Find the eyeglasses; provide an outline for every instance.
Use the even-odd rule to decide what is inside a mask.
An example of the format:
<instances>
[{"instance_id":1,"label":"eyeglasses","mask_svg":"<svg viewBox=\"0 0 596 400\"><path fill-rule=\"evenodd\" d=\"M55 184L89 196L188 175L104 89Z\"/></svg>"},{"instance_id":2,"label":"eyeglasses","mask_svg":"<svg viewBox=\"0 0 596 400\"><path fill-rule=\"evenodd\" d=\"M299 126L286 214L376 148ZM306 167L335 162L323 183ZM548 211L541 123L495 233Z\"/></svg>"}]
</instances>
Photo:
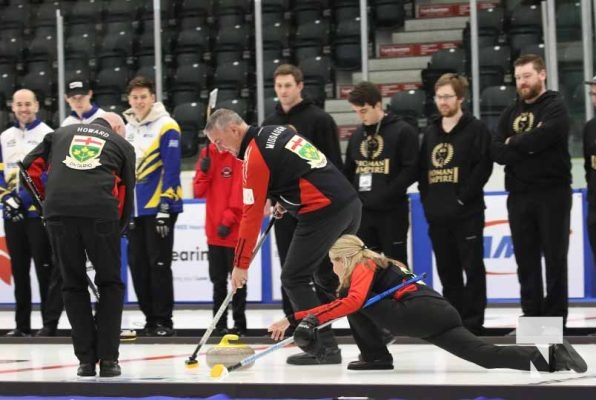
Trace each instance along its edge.
<instances>
[{"instance_id":1,"label":"eyeglasses","mask_svg":"<svg viewBox=\"0 0 596 400\"><path fill-rule=\"evenodd\" d=\"M458 97L455 95L436 95L435 97L434 95L434 100L437 101L448 101L452 99L453 98Z\"/></svg>"}]
</instances>

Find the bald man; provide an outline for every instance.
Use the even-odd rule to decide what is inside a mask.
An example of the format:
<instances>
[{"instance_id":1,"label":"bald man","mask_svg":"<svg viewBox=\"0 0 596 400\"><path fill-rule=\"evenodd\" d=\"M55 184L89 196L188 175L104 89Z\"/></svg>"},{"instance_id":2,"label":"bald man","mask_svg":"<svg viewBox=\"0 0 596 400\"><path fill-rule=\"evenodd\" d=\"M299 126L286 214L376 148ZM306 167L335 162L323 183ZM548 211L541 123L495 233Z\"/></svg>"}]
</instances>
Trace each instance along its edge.
<instances>
[{"instance_id":1,"label":"bald man","mask_svg":"<svg viewBox=\"0 0 596 400\"><path fill-rule=\"evenodd\" d=\"M124 288L120 272L120 237L130 218L135 180L135 155L133 146L123 137L124 123L116 113L106 113L89 124L75 124L63 127L50 134L26 156L23 162L44 199L44 213L52 247L55 253L63 281L63 296L65 307L72 329L71 333L75 354L80 363L77 376L95 376L98 360L101 377L111 377L120 375L119 356L120 328L123 304ZM86 260L87 256L95 268L95 283L100 293L94 318L86 279ZM40 171L48 171L46 185L42 183Z\"/></svg>"},{"instance_id":2,"label":"bald man","mask_svg":"<svg viewBox=\"0 0 596 400\"><path fill-rule=\"evenodd\" d=\"M54 304L51 308L58 308L58 318L62 309L61 292L49 290L50 277L54 268L48 236L41 220L40 211L33 206L31 198L21 185L17 185L18 169L17 162L22 160L25 155L41 142L52 129L36 117L40 106L32 90L22 89L15 92L12 99L12 110L16 120L12 126L0 134L0 199L3 205L3 216L6 241L11 260L16 304L15 313L16 328L8 332L5 336L22 337L31 335L31 290L30 275L31 259L34 263L41 297L41 311L44 327L39 331L45 336L55 335L58 320L48 316L48 304Z\"/></svg>"}]
</instances>

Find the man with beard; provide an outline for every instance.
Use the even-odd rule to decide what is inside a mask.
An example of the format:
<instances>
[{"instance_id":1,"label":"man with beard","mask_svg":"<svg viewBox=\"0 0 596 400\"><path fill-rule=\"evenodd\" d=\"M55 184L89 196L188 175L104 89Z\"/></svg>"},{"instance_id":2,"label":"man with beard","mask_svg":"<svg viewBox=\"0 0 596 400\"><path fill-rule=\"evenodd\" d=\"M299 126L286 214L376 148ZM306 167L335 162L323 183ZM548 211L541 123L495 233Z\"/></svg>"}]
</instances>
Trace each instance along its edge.
<instances>
[{"instance_id":1,"label":"man with beard","mask_svg":"<svg viewBox=\"0 0 596 400\"><path fill-rule=\"evenodd\" d=\"M569 240L571 200L571 166L568 148L569 116L560 94L545 88L546 73L544 61L538 55L526 54L517 59L514 64L514 75L519 98L503 112L492 144L491 153L496 162L505 166L505 187L509 194L507 201L509 220L520 285L521 308L525 316L561 316L565 326L568 310L567 260ZM542 269L541 257L545 258L546 280L546 298L543 294Z\"/></svg>"},{"instance_id":2,"label":"man with beard","mask_svg":"<svg viewBox=\"0 0 596 400\"><path fill-rule=\"evenodd\" d=\"M466 78L451 73L442 75L435 84L435 102L441 116L433 120L425 130L420 154L419 189L427 220L438 272L443 288L443 295L458 311L466 328L477 335L482 333L486 303L486 278L483 257L483 230L485 222L483 188L491 175L493 164L489 155L491 138L488 128L470 113L462 108L468 86Z\"/></svg>"},{"instance_id":3,"label":"man with beard","mask_svg":"<svg viewBox=\"0 0 596 400\"><path fill-rule=\"evenodd\" d=\"M407 265L407 236L409 225L409 200L406 189L416 180L418 147L418 135L415 129L405 121L391 113L383 110L381 93L375 84L365 81L357 84L349 94L348 101L362 123L351 137L347 148L344 173L357 191L363 204L362 218L358 235L370 248Z\"/></svg>"}]
</instances>

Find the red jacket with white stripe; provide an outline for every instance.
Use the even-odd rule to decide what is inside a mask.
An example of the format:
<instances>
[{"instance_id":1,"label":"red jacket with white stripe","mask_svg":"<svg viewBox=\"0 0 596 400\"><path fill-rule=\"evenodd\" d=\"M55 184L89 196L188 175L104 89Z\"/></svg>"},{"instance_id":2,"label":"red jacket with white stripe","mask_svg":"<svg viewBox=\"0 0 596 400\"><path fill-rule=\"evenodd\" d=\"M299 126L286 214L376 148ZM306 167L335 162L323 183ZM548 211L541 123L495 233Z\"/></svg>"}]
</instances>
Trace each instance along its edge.
<instances>
[{"instance_id":1,"label":"red jacket with white stripe","mask_svg":"<svg viewBox=\"0 0 596 400\"><path fill-rule=\"evenodd\" d=\"M346 206L352 199L357 198L357 193L341 172L313 145L295 132L282 126L265 126L260 128L250 127L243 139L238 157L244 160L243 171L243 214L240 226L239 240L236 248L234 266L244 269L248 268L250 259L255 246L263 215L263 208L268 197L282 205L298 220L319 219L332 215Z\"/></svg>"}]
</instances>

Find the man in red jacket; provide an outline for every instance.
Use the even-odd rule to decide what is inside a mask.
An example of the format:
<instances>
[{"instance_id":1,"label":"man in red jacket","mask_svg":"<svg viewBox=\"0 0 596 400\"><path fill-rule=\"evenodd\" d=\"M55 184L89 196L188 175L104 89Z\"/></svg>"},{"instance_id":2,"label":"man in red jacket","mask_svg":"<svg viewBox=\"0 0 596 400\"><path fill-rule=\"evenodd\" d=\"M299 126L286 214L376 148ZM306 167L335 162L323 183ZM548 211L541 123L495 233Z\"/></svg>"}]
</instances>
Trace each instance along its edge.
<instances>
[{"instance_id":1,"label":"man in red jacket","mask_svg":"<svg viewBox=\"0 0 596 400\"><path fill-rule=\"evenodd\" d=\"M202 148L196 167L196 173L194 179L194 198L206 198L206 231L208 247L209 275L210 279L213 284L213 314L217 312L227 295L227 279L233 268L234 251L238 238L239 224L242 214L242 162L228 152L219 152L214 144ZM245 286L237 290L232 300L232 311L234 322L234 326L230 332L240 335L246 335L246 318L245 314L247 290ZM221 316L214 332L219 335L227 334L227 312Z\"/></svg>"}]
</instances>

